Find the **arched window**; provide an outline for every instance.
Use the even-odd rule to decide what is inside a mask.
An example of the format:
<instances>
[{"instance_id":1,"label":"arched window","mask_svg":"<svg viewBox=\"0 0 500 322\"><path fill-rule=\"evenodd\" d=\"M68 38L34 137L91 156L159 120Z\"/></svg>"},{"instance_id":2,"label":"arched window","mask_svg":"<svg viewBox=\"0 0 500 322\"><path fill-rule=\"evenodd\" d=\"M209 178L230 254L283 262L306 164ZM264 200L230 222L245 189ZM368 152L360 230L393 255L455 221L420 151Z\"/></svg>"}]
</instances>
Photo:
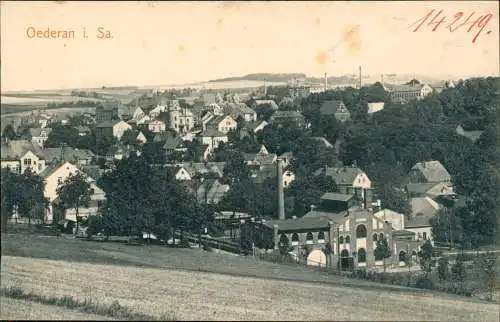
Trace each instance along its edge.
<instances>
[{"instance_id":1,"label":"arched window","mask_svg":"<svg viewBox=\"0 0 500 322\"><path fill-rule=\"evenodd\" d=\"M356 229L356 238L366 238L367 234L367 231L365 225L361 224Z\"/></svg>"},{"instance_id":2,"label":"arched window","mask_svg":"<svg viewBox=\"0 0 500 322\"><path fill-rule=\"evenodd\" d=\"M349 252L348 251L344 249L344 250L341 251L341 257L345 258L349 256Z\"/></svg>"},{"instance_id":3,"label":"arched window","mask_svg":"<svg viewBox=\"0 0 500 322\"><path fill-rule=\"evenodd\" d=\"M341 236L339 238L339 244L343 244L344 242L344 238L345 237Z\"/></svg>"},{"instance_id":4,"label":"arched window","mask_svg":"<svg viewBox=\"0 0 500 322\"><path fill-rule=\"evenodd\" d=\"M350 244L350 236L348 236L350 235L346 236L345 241L346 244Z\"/></svg>"},{"instance_id":5,"label":"arched window","mask_svg":"<svg viewBox=\"0 0 500 322\"><path fill-rule=\"evenodd\" d=\"M308 241L312 241L313 239L313 234L310 232L308 232L306 236L306 240Z\"/></svg>"},{"instance_id":6,"label":"arched window","mask_svg":"<svg viewBox=\"0 0 500 322\"><path fill-rule=\"evenodd\" d=\"M281 234L280 239L280 243L281 245L285 245L288 244L288 240L289 242L287 235L285 234Z\"/></svg>"},{"instance_id":7,"label":"arched window","mask_svg":"<svg viewBox=\"0 0 500 322\"><path fill-rule=\"evenodd\" d=\"M365 263L366 261L366 252L364 248L360 248L358 251L358 262L361 263Z\"/></svg>"},{"instance_id":8,"label":"arched window","mask_svg":"<svg viewBox=\"0 0 500 322\"><path fill-rule=\"evenodd\" d=\"M402 262L406 262L406 252L402 251L400 251L399 254L399 261Z\"/></svg>"},{"instance_id":9,"label":"arched window","mask_svg":"<svg viewBox=\"0 0 500 322\"><path fill-rule=\"evenodd\" d=\"M382 233L379 234L379 239L382 240L384 239L384 234Z\"/></svg>"},{"instance_id":10,"label":"arched window","mask_svg":"<svg viewBox=\"0 0 500 322\"><path fill-rule=\"evenodd\" d=\"M373 234L373 240L375 243L378 239L378 236L375 232L375 234Z\"/></svg>"},{"instance_id":11,"label":"arched window","mask_svg":"<svg viewBox=\"0 0 500 322\"><path fill-rule=\"evenodd\" d=\"M318 240L324 240L325 238L324 232L319 232L318 235Z\"/></svg>"},{"instance_id":12,"label":"arched window","mask_svg":"<svg viewBox=\"0 0 500 322\"><path fill-rule=\"evenodd\" d=\"M292 236L292 242L298 242L299 240L299 235L296 233L295 232Z\"/></svg>"}]
</instances>

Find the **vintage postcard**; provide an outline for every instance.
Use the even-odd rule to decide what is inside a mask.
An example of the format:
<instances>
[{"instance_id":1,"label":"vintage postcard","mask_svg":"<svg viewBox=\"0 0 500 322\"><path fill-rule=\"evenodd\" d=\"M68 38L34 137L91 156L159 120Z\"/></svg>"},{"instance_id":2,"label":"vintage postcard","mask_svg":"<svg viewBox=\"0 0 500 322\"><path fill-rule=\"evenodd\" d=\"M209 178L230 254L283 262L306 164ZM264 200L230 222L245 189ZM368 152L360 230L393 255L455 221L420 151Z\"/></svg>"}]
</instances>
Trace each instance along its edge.
<instances>
[{"instance_id":1,"label":"vintage postcard","mask_svg":"<svg viewBox=\"0 0 500 322\"><path fill-rule=\"evenodd\" d=\"M1 1L1 257L0 320L48 319L105 320L238 320L499 321L500 282L499 262L500 164L499 127L500 105L499 6L497 1L101 1Z\"/></svg>"}]
</instances>

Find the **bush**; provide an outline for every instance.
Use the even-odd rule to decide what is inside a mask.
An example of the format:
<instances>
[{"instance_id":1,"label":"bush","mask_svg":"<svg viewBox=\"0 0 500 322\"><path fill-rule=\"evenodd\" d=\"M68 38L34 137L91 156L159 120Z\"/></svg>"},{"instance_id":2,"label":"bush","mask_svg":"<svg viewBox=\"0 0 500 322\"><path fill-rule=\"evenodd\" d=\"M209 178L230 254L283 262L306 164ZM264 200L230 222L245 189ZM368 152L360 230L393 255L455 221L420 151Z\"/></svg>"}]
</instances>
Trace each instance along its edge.
<instances>
[{"instance_id":1,"label":"bush","mask_svg":"<svg viewBox=\"0 0 500 322\"><path fill-rule=\"evenodd\" d=\"M212 250L212 248L210 246L208 242L204 241L202 245L204 251L206 251L211 252Z\"/></svg>"},{"instance_id":2,"label":"bush","mask_svg":"<svg viewBox=\"0 0 500 322\"><path fill-rule=\"evenodd\" d=\"M418 278L414 286L420 289L434 289L434 284L432 280L427 277L422 277Z\"/></svg>"},{"instance_id":3,"label":"bush","mask_svg":"<svg viewBox=\"0 0 500 322\"><path fill-rule=\"evenodd\" d=\"M188 237L183 235L184 236L181 236L179 244L179 247L186 248L190 248L190 243Z\"/></svg>"}]
</instances>

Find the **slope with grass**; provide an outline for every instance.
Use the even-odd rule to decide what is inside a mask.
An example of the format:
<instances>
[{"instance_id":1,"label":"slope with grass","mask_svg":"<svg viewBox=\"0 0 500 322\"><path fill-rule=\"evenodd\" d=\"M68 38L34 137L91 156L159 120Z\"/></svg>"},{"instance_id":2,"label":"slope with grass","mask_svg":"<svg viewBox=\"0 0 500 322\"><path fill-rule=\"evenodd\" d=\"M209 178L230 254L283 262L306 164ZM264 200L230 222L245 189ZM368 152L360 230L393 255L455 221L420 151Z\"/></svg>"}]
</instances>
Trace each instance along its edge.
<instances>
[{"instance_id":1,"label":"slope with grass","mask_svg":"<svg viewBox=\"0 0 500 322\"><path fill-rule=\"evenodd\" d=\"M90 242L48 236L44 237L17 234L2 236L2 252L1 277L2 287L16 287L41 296L69 296L80 301L90 298L106 306L116 301L138 313L157 317L170 316L184 320L411 320L431 320L496 321L499 317L496 305L465 298L415 290L363 281L343 279L337 276L328 276L312 269L281 266L248 258L221 255L194 250L174 249L156 246L126 246L122 244ZM54 312L54 318L62 318Z\"/></svg>"}]
</instances>

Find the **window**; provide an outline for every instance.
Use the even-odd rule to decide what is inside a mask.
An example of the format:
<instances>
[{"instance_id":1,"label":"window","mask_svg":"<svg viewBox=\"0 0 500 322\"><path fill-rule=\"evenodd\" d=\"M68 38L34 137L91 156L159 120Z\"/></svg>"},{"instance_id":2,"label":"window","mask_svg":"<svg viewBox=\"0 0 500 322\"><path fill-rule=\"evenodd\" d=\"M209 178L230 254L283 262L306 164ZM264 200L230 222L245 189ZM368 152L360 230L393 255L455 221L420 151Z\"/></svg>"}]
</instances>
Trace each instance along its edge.
<instances>
[{"instance_id":1,"label":"window","mask_svg":"<svg viewBox=\"0 0 500 322\"><path fill-rule=\"evenodd\" d=\"M298 242L299 240L299 235L296 233L295 232L292 236L292 242Z\"/></svg>"},{"instance_id":2,"label":"window","mask_svg":"<svg viewBox=\"0 0 500 322\"><path fill-rule=\"evenodd\" d=\"M309 241L313 241L313 234L310 232L308 232L306 236L306 240Z\"/></svg>"},{"instance_id":3,"label":"window","mask_svg":"<svg viewBox=\"0 0 500 322\"><path fill-rule=\"evenodd\" d=\"M375 241L375 243L378 239L378 235L376 233L374 234L373 235L373 241Z\"/></svg>"},{"instance_id":4,"label":"window","mask_svg":"<svg viewBox=\"0 0 500 322\"><path fill-rule=\"evenodd\" d=\"M345 237L341 236L339 238L339 244L344 244L344 238Z\"/></svg>"},{"instance_id":5,"label":"window","mask_svg":"<svg viewBox=\"0 0 500 322\"><path fill-rule=\"evenodd\" d=\"M407 257L405 252L404 251L400 251L399 254L399 260L400 262L404 262L406 261L406 257Z\"/></svg>"},{"instance_id":6,"label":"window","mask_svg":"<svg viewBox=\"0 0 500 322\"><path fill-rule=\"evenodd\" d=\"M325 238L324 232L319 232L318 235L318 240L324 240Z\"/></svg>"},{"instance_id":7,"label":"window","mask_svg":"<svg viewBox=\"0 0 500 322\"><path fill-rule=\"evenodd\" d=\"M366 238L367 234L367 231L365 225L361 224L356 229L356 238Z\"/></svg>"},{"instance_id":8,"label":"window","mask_svg":"<svg viewBox=\"0 0 500 322\"><path fill-rule=\"evenodd\" d=\"M346 244L350 244L350 236L348 236L350 235L346 236L345 240Z\"/></svg>"},{"instance_id":9,"label":"window","mask_svg":"<svg viewBox=\"0 0 500 322\"><path fill-rule=\"evenodd\" d=\"M427 233L425 232L423 232L423 239L426 240L427 240Z\"/></svg>"},{"instance_id":10,"label":"window","mask_svg":"<svg viewBox=\"0 0 500 322\"><path fill-rule=\"evenodd\" d=\"M42 169L42 164L39 163L38 166L38 170L41 171Z\"/></svg>"},{"instance_id":11,"label":"window","mask_svg":"<svg viewBox=\"0 0 500 322\"><path fill-rule=\"evenodd\" d=\"M90 193L92 196L95 192L96 191L92 188L90 188Z\"/></svg>"},{"instance_id":12,"label":"window","mask_svg":"<svg viewBox=\"0 0 500 322\"><path fill-rule=\"evenodd\" d=\"M61 183L62 185L62 177L58 177L57 181L59 186Z\"/></svg>"},{"instance_id":13,"label":"window","mask_svg":"<svg viewBox=\"0 0 500 322\"><path fill-rule=\"evenodd\" d=\"M366 252L364 248L360 248L358 251L358 263L365 263L366 261Z\"/></svg>"},{"instance_id":14,"label":"window","mask_svg":"<svg viewBox=\"0 0 500 322\"><path fill-rule=\"evenodd\" d=\"M382 233L379 234L379 238L380 240L384 239L384 234Z\"/></svg>"}]
</instances>

